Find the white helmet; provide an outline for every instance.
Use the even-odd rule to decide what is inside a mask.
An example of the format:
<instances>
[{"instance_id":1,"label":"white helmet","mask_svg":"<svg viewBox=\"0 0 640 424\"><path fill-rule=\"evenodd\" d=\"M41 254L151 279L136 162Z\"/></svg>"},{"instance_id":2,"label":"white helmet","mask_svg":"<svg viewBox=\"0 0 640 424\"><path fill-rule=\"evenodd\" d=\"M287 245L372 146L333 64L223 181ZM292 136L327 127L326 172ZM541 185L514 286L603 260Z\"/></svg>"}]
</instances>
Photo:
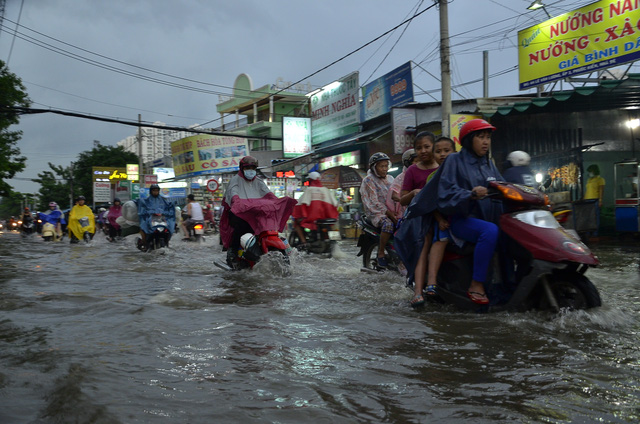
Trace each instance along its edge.
<instances>
[{"instance_id":1,"label":"white helmet","mask_svg":"<svg viewBox=\"0 0 640 424\"><path fill-rule=\"evenodd\" d=\"M311 172L308 174L308 178L312 180L317 180L321 177L320 173L313 171L315 172Z\"/></svg>"},{"instance_id":2,"label":"white helmet","mask_svg":"<svg viewBox=\"0 0 640 424\"><path fill-rule=\"evenodd\" d=\"M523 151L513 151L507 156L507 160L511 163L512 166L525 166L529 165L531 159L529 154Z\"/></svg>"},{"instance_id":3,"label":"white helmet","mask_svg":"<svg viewBox=\"0 0 640 424\"><path fill-rule=\"evenodd\" d=\"M241 236L240 242L242 249L246 251L247 250L254 245L256 240L254 235L250 233L245 233L245 234Z\"/></svg>"}]
</instances>

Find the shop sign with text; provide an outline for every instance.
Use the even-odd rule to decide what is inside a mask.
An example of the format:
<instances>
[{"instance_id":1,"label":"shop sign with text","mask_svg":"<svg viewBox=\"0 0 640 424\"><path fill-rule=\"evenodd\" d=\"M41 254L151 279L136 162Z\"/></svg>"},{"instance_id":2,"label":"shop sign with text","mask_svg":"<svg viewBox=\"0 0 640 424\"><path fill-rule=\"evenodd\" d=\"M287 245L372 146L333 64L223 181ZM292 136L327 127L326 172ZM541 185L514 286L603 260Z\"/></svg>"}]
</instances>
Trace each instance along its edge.
<instances>
[{"instance_id":1,"label":"shop sign with text","mask_svg":"<svg viewBox=\"0 0 640 424\"><path fill-rule=\"evenodd\" d=\"M283 141L283 154L285 158L291 158L310 153L311 151L311 118L289 117L283 117L283 127L282 131Z\"/></svg>"},{"instance_id":2,"label":"shop sign with text","mask_svg":"<svg viewBox=\"0 0 640 424\"><path fill-rule=\"evenodd\" d=\"M233 172L239 170L239 162L242 157L247 156L249 151L246 139L232 136L218 136L201 134L174 141L171 145L175 176L177 178L184 178L223 172Z\"/></svg>"},{"instance_id":3,"label":"shop sign with text","mask_svg":"<svg viewBox=\"0 0 640 424\"><path fill-rule=\"evenodd\" d=\"M558 16L518 32L519 81L521 90L573 76L592 72L601 69L613 67L640 59L640 0L602 0Z\"/></svg>"},{"instance_id":4,"label":"shop sign with text","mask_svg":"<svg viewBox=\"0 0 640 424\"><path fill-rule=\"evenodd\" d=\"M358 132L360 114L359 109L359 72L354 72L326 86L311 96L311 114L312 143L316 144Z\"/></svg>"},{"instance_id":5,"label":"shop sign with text","mask_svg":"<svg viewBox=\"0 0 640 424\"><path fill-rule=\"evenodd\" d=\"M362 113L362 120L363 122L377 117L387 113L394 107L402 106L414 100L411 67L411 61L407 63L366 85L363 90Z\"/></svg>"}]
</instances>

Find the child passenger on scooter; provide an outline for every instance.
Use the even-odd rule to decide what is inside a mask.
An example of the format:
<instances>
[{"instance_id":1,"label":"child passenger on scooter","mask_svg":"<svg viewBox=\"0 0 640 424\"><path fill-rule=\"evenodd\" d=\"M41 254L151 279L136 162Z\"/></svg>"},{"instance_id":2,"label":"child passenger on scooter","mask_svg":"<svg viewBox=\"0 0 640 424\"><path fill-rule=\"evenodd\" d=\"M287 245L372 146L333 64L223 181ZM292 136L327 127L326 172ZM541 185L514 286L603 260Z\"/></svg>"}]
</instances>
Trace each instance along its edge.
<instances>
[{"instance_id":1,"label":"child passenger on scooter","mask_svg":"<svg viewBox=\"0 0 640 424\"><path fill-rule=\"evenodd\" d=\"M432 214L437 227L434 226L432 243L428 256L427 279L426 293L431 296L436 295L437 281L437 274L443 258L445 250L450 238L448 218L443 215L436 209ZM440 167L451 153L455 153L455 145L454 141L447 137L442 136L437 138L433 146L433 157ZM424 303L424 299L421 292L416 290L414 297L411 302L411 306L416 307ZM431 173L427 179L427 183L431 180L435 173ZM425 240L425 245L429 246L429 240ZM427 238L431 237L429 232ZM424 275L421 280L424 281Z\"/></svg>"},{"instance_id":2,"label":"child passenger on scooter","mask_svg":"<svg viewBox=\"0 0 640 424\"><path fill-rule=\"evenodd\" d=\"M424 131L417 134L414 140L414 148L420 162L410 166L407 170L403 183L400 202L403 206L408 205L411 201L427 183L427 179L438 169L438 165L433 156L433 150L435 139L435 135L428 131ZM427 235L427 239L424 245L414 271L415 280L414 284L415 294L414 298L411 302L412 306L418 306L423 304L424 300L422 294L425 284L425 276L427 269L427 259L432 235Z\"/></svg>"}]
</instances>

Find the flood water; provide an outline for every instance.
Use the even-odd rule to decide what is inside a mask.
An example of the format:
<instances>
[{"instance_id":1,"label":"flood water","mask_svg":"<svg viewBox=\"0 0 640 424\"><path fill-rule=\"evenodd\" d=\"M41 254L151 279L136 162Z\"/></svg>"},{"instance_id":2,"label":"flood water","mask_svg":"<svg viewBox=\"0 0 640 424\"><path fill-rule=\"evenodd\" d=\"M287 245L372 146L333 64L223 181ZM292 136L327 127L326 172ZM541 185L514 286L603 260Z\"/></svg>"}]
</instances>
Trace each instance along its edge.
<instances>
[{"instance_id":1,"label":"flood water","mask_svg":"<svg viewBox=\"0 0 640 424\"><path fill-rule=\"evenodd\" d=\"M213 266L213 259L225 260L216 236L199 245L176 240L165 254L137 252L131 239L110 245L101 234L89 245L44 242L37 236L26 239L15 233L0 234L0 423L153 423L274 422L281 423L428 422L640 422L640 249L637 241L592 246L603 265L587 274L599 289L604 306L593 310L553 314L540 312L475 315L432 304L417 312L407 306L412 295L397 276L363 274L354 241L342 241L340 256L329 259L298 255L292 258L293 275L282 278L266 263L253 271L225 272Z\"/></svg>"}]
</instances>

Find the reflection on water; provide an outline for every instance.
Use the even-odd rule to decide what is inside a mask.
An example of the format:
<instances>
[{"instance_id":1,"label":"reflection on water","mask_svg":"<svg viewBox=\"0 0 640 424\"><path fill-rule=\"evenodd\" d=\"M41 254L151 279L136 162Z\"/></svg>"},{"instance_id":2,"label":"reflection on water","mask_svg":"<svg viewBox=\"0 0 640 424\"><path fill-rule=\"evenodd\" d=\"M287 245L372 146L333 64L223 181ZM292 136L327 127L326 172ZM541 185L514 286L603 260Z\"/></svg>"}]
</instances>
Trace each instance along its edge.
<instances>
[{"instance_id":1,"label":"reflection on water","mask_svg":"<svg viewBox=\"0 0 640 424\"><path fill-rule=\"evenodd\" d=\"M212 265L213 258L225 260L215 238L202 245L177 242L163 254L144 254L134 249L132 240L110 245L100 235L90 245L46 244L37 238L23 239L14 234L0 234L0 422L332 422L594 422L637 422L640 414L638 315L640 311L638 247L592 246L604 265L588 273L601 292L604 306L596 310L551 314L538 312L479 315L460 313L448 307L431 305L419 312L407 306L411 295L395 275L362 274L354 243L344 241L332 259L299 254L292 256L292 275L283 277L267 262L252 271L224 272Z\"/></svg>"}]
</instances>

